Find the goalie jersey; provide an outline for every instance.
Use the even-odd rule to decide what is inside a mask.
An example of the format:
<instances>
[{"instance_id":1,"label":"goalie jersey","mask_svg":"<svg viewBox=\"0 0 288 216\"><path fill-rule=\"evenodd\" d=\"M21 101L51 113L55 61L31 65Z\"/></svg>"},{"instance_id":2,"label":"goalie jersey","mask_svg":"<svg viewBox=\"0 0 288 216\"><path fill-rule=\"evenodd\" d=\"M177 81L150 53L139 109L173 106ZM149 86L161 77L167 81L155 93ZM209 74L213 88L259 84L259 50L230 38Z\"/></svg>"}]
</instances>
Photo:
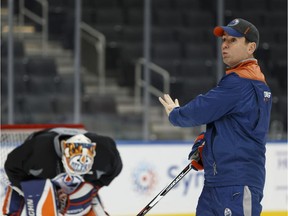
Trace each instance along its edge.
<instances>
[{"instance_id":1,"label":"goalie jersey","mask_svg":"<svg viewBox=\"0 0 288 216\"><path fill-rule=\"evenodd\" d=\"M66 172L62 162L63 151L61 148L61 141L69 138L77 134L82 134L89 138L92 142L96 143L96 153L92 167L90 171L82 176L86 182L92 183L98 189L104 186L108 186L113 179L118 176L122 169L122 163L121 158L114 141L111 137L103 136L84 130L65 128L54 128L50 129L46 129L32 134L24 141L24 143L15 149L9 154L5 163L5 170L12 185L21 188L21 182L24 181L36 179L52 179L61 173Z\"/></svg>"}]
</instances>

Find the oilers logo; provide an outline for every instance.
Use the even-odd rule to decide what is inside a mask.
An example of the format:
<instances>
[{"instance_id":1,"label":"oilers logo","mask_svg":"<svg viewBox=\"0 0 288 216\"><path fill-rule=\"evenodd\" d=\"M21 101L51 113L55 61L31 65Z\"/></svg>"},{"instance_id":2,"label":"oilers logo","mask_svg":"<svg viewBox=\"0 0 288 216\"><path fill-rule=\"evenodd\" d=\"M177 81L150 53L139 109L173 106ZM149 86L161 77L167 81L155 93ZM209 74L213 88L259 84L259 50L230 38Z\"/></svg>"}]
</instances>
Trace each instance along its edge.
<instances>
[{"instance_id":1,"label":"oilers logo","mask_svg":"<svg viewBox=\"0 0 288 216\"><path fill-rule=\"evenodd\" d=\"M60 174L54 178L52 180L53 183L63 189L66 194L70 194L75 191L84 180L81 176L77 175L71 175L71 176L65 173L62 173Z\"/></svg>"},{"instance_id":2,"label":"oilers logo","mask_svg":"<svg viewBox=\"0 0 288 216\"><path fill-rule=\"evenodd\" d=\"M157 181L157 177L155 172L152 166L146 163L140 163L134 170L132 173L132 177L133 185L135 191L141 193L139 194L149 195L153 190L155 187Z\"/></svg>"},{"instance_id":3,"label":"oilers logo","mask_svg":"<svg viewBox=\"0 0 288 216\"><path fill-rule=\"evenodd\" d=\"M225 208L224 212L224 216L232 216L232 212L229 208Z\"/></svg>"},{"instance_id":4,"label":"oilers logo","mask_svg":"<svg viewBox=\"0 0 288 216\"><path fill-rule=\"evenodd\" d=\"M271 96L271 92L267 91L264 91L264 101L267 102L270 100Z\"/></svg>"},{"instance_id":5,"label":"oilers logo","mask_svg":"<svg viewBox=\"0 0 288 216\"><path fill-rule=\"evenodd\" d=\"M238 24L239 23L239 19L235 19L231 21L228 25L229 26L234 26Z\"/></svg>"}]
</instances>

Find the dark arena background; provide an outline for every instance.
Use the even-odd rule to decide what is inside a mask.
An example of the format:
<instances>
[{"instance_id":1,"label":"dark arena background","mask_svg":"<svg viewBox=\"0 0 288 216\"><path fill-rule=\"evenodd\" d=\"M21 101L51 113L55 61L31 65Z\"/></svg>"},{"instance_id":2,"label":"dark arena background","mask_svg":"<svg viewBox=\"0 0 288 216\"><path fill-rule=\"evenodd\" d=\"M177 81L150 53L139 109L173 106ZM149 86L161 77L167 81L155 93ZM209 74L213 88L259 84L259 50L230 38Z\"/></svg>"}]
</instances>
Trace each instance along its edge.
<instances>
[{"instance_id":1,"label":"dark arena background","mask_svg":"<svg viewBox=\"0 0 288 216\"><path fill-rule=\"evenodd\" d=\"M112 216L135 215L187 165L187 155L196 136L205 129L204 125L193 128L178 128L171 125L162 106L157 98L167 92L174 98L178 98L181 105L214 87L223 75L225 67L221 57L219 40L213 34L213 28L217 25L225 25L234 18L243 18L255 24L260 33L260 43L255 55L272 91L273 101L267 148L267 182L265 188L267 196L263 200L263 216L287 216L288 197L287 172L288 163L287 132L287 0L13 0L1 0L1 125L15 125L14 127L1 127L1 200L4 193L6 181L3 166L7 154L16 146L21 144L22 138L8 142L4 135L22 133L28 129L33 131L52 125L82 125L88 130L113 137L117 142L124 164L123 173L107 189L103 189L103 201ZM191 171L183 179L148 215L195 215L195 210L203 179L203 173Z\"/></svg>"}]
</instances>

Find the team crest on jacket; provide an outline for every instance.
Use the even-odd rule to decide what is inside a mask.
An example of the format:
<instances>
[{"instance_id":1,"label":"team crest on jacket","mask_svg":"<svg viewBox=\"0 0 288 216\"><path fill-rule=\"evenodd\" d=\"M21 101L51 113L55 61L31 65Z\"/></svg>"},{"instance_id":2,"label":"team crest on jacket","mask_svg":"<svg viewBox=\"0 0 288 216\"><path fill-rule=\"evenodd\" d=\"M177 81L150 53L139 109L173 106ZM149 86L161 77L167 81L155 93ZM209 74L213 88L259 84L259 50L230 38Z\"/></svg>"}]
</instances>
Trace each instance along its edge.
<instances>
[{"instance_id":1,"label":"team crest on jacket","mask_svg":"<svg viewBox=\"0 0 288 216\"><path fill-rule=\"evenodd\" d=\"M232 216L232 212L229 208L225 208L224 212L224 216Z\"/></svg>"},{"instance_id":2,"label":"team crest on jacket","mask_svg":"<svg viewBox=\"0 0 288 216\"><path fill-rule=\"evenodd\" d=\"M225 208L224 212L224 216L232 216L232 212L229 208Z\"/></svg>"},{"instance_id":3,"label":"team crest on jacket","mask_svg":"<svg viewBox=\"0 0 288 216\"><path fill-rule=\"evenodd\" d=\"M264 91L264 101L267 102L270 100L271 96L271 92L267 91Z\"/></svg>"}]
</instances>

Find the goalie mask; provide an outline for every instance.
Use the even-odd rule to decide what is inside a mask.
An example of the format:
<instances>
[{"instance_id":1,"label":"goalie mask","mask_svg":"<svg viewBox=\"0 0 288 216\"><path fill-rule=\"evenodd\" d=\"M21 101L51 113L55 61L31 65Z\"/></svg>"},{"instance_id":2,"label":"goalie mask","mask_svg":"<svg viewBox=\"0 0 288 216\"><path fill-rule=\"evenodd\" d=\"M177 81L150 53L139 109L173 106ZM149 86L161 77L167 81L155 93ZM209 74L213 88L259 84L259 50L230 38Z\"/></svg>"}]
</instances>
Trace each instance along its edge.
<instances>
[{"instance_id":1,"label":"goalie mask","mask_svg":"<svg viewBox=\"0 0 288 216\"><path fill-rule=\"evenodd\" d=\"M91 169L94 161L94 157L96 154L96 143L92 143L91 140L84 135L83 134L79 134L72 137L67 140L63 140L61 143L62 151L63 152L62 159L63 164L66 171L69 175L83 175L88 173Z\"/></svg>"}]
</instances>

